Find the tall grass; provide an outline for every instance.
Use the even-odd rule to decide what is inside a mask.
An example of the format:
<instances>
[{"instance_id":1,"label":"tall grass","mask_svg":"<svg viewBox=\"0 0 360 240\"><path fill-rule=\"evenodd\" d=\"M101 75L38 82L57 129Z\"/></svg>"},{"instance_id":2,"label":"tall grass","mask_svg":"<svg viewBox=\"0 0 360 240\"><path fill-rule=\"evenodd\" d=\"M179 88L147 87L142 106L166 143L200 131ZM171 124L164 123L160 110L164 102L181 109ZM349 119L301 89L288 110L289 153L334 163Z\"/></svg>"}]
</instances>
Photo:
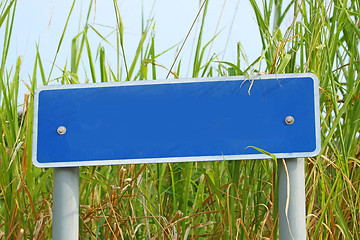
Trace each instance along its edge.
<instances>
[{"instance_id":1,"label":"tall grass","mask_svg":"<svg viewBox=\"0 0 360 240\"><path fill-rule=\"evenodd\" d=\"M359 99L359 22L360 2L343 0L329 1L291 1L286 3L280 0L266 1L261 5L256 0L250 0L257 21L263 49L262 54L244 69L239 63L244 59L240 42L235 50L237 54L236 62L229 62L208 51L215 38L204 40L202 34L206 21L208 0L201 2L197 19L199 26L193 59L192 77L239 75L253 75L261 72L272 73L313 72L320 78L322 143L321 153L316 157L306 159L306 187L307 229L309 239L360 239L360 192ZM232 161L88 167L81 167L80 204L80 235L82 239L257 239L278 239L277 216L277 169L276 160ZM9 239L51 239L52 169L36 169L31 163L31 145L33 94L38 84L45 85L57 79L61 84L72 84L80 82L95 82L145 80L157 78L159 69L167 69L170 77L182 77L181 51L188 46L186 37L174 61L161 65L156 61L159 56L168 52L156 52L154 20L143 20L143 28L134 57L129 60L124 36L124 27L117 1L113 1L116 24L114 31L116 42L112 43L96 28L88 24L88 14L82 30L72 41L70 68L64 65L59 76L52 75L72 11L69 12L52 66L48 69L44 68L38 45L34 61L33 72L26 83L28 90L23 104L18 102L20 78L21 56L11 69L6 69L8 52L16 9L17 0L0 2L0 24L3 42L0 75L1 100L0 123L0 238ZM116 64L107 62L105 47L100 45L97 52L92 52L91 42L88 38L89 31L96 33L100 40L115 47L117 58ZM78 79L80 71L87 79ZM22 107L22 114L18 114L18 107ZM87 66L82 71L81 62ZM89 13L92 7L92 0L89 4ZM206 55L213 56L205 60Z\"/></svg>"}]
</instances>

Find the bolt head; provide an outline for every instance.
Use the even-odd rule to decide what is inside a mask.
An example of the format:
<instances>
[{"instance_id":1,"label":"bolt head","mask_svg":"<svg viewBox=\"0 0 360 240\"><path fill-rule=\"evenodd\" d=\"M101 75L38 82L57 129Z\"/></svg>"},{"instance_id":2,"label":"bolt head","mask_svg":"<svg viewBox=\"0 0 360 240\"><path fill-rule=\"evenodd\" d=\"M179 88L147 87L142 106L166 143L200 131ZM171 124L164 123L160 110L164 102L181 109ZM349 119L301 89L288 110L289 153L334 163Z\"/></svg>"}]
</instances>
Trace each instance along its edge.
<instances>
[{"instance_id":1,"label":"bolt head","mask_svg":"<svg viewBox=\"0 0 360 240\"><path fill-rule=\"evenodd\" d=\"M294 117L292 116L287 116L285 119L285 123L288 125L292 125L294 122Z\"/></svg>"},{"instance_id":2,"label":"bolt head","mask_svg":"<svg viewBox=\"0 0 360 240\"><path fill-rule=\"evenodd\" d=\"M66 133L66 127L62 126L59 126L57 130L58 134L63 135Z\"/></svg>"}]
</instances>

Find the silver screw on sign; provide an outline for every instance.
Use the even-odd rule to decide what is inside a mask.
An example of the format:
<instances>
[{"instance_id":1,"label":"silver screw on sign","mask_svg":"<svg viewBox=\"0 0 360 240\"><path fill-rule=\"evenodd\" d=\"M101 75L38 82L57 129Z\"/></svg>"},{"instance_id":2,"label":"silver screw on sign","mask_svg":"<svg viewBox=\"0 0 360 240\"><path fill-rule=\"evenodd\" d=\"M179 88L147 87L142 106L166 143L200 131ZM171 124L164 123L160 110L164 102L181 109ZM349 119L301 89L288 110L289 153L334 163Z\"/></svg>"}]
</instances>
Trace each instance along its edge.
<instances>
[{"instance_id":1,"label":"silver screw on sign","mask_svg":"<svg viewBox=\"0 0 360 240\"><path fill-rule=\"evenodd\" d=\"M287 116L285 119L285 123L288 125L292 125L294 122L294 117L290 116Z\"/></svg>"},{"instance_id":2,"label":"silver screw on sign","mask_svg":"<svg viewBox=\"0 0 360 240\"><path fill-rule=\"evenodd\" d=\"M63 126L59 126L57 130L58 134L63 135L65 134L67 129L65 129L67 128Z\"/></svg>"}]
</instances>

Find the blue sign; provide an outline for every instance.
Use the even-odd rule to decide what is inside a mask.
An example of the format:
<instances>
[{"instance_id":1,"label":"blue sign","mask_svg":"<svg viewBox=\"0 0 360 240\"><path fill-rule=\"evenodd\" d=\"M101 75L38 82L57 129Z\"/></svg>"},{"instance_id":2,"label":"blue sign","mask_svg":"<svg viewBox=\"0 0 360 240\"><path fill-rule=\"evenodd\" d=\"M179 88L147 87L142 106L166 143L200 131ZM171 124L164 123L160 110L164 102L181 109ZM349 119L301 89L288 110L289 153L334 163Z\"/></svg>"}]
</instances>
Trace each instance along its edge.
<instances>
[{"instance_id":1,"label":"blue sign","mask_svg":"<svg viewBox=\"0 0 360 240\"><path fill-rule=\"evenodd\" d=\"M259 75L255 78L237 77L229 77L194 79L121 82L98 84L87 84L52 86L43 87L36 92L35 97L33 141L33 163L39 167L62 167L100 165L203 161L222 160L259 159L270 158L252 147L260 148L280 158L307 157L317 155L320 150L320 129L319 88L317 76L310 74L284 74L282 75Z\"/></svg>"}]
</instances>

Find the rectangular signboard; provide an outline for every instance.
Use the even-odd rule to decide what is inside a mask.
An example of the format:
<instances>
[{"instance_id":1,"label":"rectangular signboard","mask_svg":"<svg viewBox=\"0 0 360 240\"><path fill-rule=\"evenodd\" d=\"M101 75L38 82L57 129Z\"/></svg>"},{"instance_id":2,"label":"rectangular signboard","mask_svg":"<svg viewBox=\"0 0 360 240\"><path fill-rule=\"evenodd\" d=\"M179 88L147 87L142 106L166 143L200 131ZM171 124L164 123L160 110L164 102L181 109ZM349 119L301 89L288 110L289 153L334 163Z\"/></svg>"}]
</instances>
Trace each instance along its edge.
<instances>
[{"instance_id":1,"label":"rectangular signboard","mask_svg":"<svg viewBox=\"0 0 360 240\"><path fill-rule=\"evenodd\" d=\"M310 74L283 74L281 75L259 75L253 78L240 77L227 77L191 79L156 80L91 84L64 85L43 87L35 92L33 142L33 163L39 167L59 167L148 163L254 159L270 158L249 146L253 146L274 154L279 158L287 158L315 156L320 150L320 129L319 88L317 76ZM253 86L248 91L253 80Z\"/></svg>"}]
</instances>

